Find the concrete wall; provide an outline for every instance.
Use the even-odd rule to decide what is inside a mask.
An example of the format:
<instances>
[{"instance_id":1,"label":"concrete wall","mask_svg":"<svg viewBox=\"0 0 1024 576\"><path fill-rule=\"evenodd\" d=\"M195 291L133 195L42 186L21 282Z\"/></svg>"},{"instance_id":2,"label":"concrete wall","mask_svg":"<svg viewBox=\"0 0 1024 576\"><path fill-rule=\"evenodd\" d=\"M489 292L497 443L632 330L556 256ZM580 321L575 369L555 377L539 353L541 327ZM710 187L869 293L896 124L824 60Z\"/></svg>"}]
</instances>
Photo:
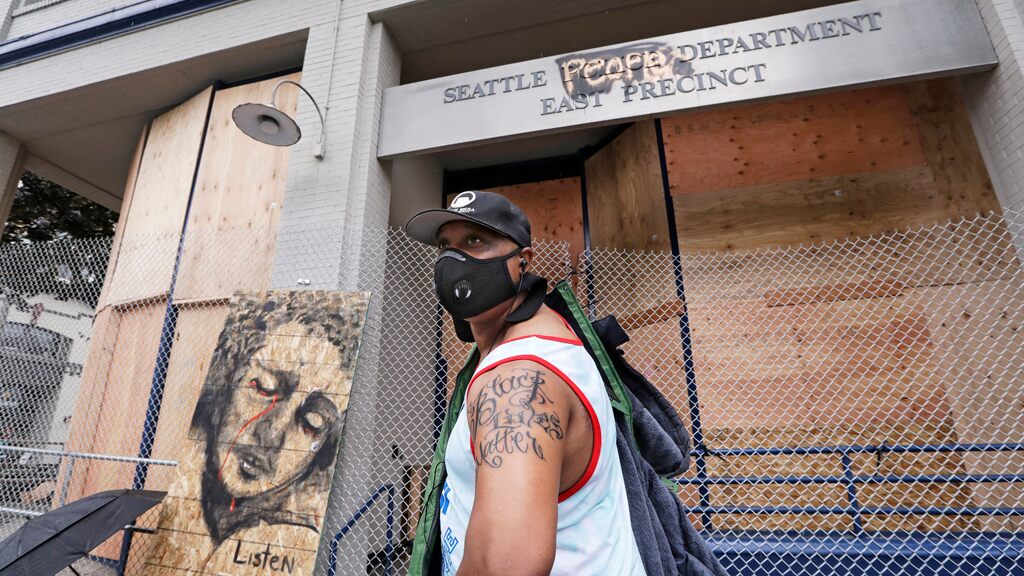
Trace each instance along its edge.
<instances>
[{"instance_id":1,"label":"concrete wall","mask_svg":"<svg viewBox=\"0 0 1024 576\"><path fill-rule=\"evenodd\" d=\"M24 152L20 142L0 131L0 231L2 231L10 211L13 201L18 181L23 171Z\"/></svg>"},{"instance_id":2,"label":"concrete wall","mask_svg":"<svg viewBox=\"0 0 1024 576\"><path fill-rule=\"evenodd\" d=\"M393 227L403 227L407 220L419 211L440 207L442 200L443 170L439 162L432 156L417 156L393 160L392 171L392 192L389 215L389 224Z\"/></svg>"},{"instance_id":3,"label":"concrete wall","mask_svg":"<svg viewBox=\"0 0 1024 576\"><path fill-rule=\"evenodd\" d=\"M381 229L387 226L390 191L388 169L376 160L377 133L383 88L398 83L400 56L381 25L372 25L366 14L366 8L342 1L340 15L333 14L310 29L303 71L303 83L320 103L326 102L325 158L319 162L313 155L317 144L314 138L302 139L291 153L285 207L282 214L273 280L275 286L294 286L299 278L309 281L313 288L354 288L360 284L359 243L364 226ZM316 125L316 114L307 101L300 100L298 114L299 125ZM333 31L336 17L339 27L337 34Z\"/></svg>"},{"instance_id":4,"label":"concrete wall","mask_svg":"<svg viewBox=\"0 0 1024 576\"><path fill-rule=\"evenodd\" d=\"M308 0L285 4L277 0L248 0L186 18L108 39L0 71L0 108L105 82L133 74L296 31L333 26L338 4L337 0ZM311 42L309 50L317 50L316 44Z\"/></svg>"}]
</instances>

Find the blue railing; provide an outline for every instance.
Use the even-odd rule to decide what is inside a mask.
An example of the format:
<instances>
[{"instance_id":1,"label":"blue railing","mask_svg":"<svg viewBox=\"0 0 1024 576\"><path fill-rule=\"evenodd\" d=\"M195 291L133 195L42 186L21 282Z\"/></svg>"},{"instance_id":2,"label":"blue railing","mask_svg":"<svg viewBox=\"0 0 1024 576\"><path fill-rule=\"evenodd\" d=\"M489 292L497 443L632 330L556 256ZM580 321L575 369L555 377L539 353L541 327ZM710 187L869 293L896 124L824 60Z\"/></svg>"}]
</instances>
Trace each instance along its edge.
<instances>
[{"instance_id":1,"label":"blue railing","mask_svg":"<svg viewBox=\"0 0 1024 576\"><path fill-rule=\"evenodd\" d=\"M700 505L687 507L688 512L699 513L704 517L713 513L744 514L847 514L853 520L853 534L863 533L863 515L890 514L910 515L1005 516L1024 515L1024 507L942 506L865 506L858 501L857 485L879 483L954 483L977 482L1024 482L1024 474L880 474L858 475L853 473L850 454L953 453L978 452L1024 452L1024 443L983 443L978 444L876 445L813 446L803 447L706 449L699 447L695 449L695 455L704 456L824 455L837 454L841 455L842 475L809 475L697 477L681 477L674 480L679 485L695 485L703 489L710 485L796 484L842 484L846 486L847 506L774 506L712 505L702 498ZM710 524L706 523L702 526L707 530Z\"/></svg>"},{"instance_id":2,"label":"blue railing","mask_svg":"<svg viewBox=\"0 0 1024 576\"><path fill-rule=\"evenodd\" d=\"M394 533L396 490L393 484L384 484L377 489L361 506L356 512L335 535L330 543L329 554L329 561L326 576L336 576L337 566L337 551L339 543L355 526L383 494L387 493L386 542L384 552L384 576L392 576L394 548Z\"/></svg>"},{"instance_id":3,"label":"blue railing","mask_svg":"<svg viewBox=\"0 0 1024 576\"><path fill-rule=\"evenodd\" d=\"M756 506L703 504L686 508L691 512L706 515L718 513L745 514L849 514L853 521L853 531L829 531L829 535L815 534L779 534L771 532L709 532L707 523L704 531L715 550L726 555L758 553L767 554L871 555L873 549L886 556L897 553L939 558L956 553L992 554L991 543L999 535L987 535L977 542L958 533L954 539L935 534L919 535L907 534L906 546L902 539L874 538L849 540L841 538L844 533L859 537L863 532L863 515L882 514L903 514L986 516L1024 515L1024 508L1011 507L955 506L865 506L857 500L857 485L873 483L952 483L975 482L1024 482L1024 474L853 474L851 454L1002 452L1024 452L1024 443L984 444L861 445L760 448L694 449L703 456L817 455L836 454L841 455L842 475L716 476L675 478L677 485L694 485L706 487L712 485L801 484L842 484L846 486L848 506ZM394 531L397 493L394 484L384 484L375 490L334 536L330 544L327 576L337 576L338 544L385 494L387 513L383 569L385 576L392 576L394 568ZM1024 542L1015 535L997 555L1005 560L1006 552L1016 550L1024 551Z\"/></svg>"}]
</instances>

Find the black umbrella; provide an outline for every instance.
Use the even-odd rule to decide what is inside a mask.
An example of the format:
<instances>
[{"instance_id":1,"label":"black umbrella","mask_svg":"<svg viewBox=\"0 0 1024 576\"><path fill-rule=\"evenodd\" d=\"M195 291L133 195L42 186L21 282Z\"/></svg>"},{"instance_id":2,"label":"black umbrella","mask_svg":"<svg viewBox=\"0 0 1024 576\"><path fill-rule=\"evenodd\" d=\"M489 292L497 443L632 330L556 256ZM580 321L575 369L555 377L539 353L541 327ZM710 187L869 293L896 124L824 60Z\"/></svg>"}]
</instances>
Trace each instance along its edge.
<instances>
[{"instance_id":1,"label":"black umbrella","mask_svg":"<svg viewBox=\"0 0 1024 576\"><path fill-rule=\"evenodd\" d=\"M166 492L128 490L122 489L94 494L31 519L0 543L0 576L42 576L55 574L80 558L162 500Z\"/></svg>"}]
</instances>

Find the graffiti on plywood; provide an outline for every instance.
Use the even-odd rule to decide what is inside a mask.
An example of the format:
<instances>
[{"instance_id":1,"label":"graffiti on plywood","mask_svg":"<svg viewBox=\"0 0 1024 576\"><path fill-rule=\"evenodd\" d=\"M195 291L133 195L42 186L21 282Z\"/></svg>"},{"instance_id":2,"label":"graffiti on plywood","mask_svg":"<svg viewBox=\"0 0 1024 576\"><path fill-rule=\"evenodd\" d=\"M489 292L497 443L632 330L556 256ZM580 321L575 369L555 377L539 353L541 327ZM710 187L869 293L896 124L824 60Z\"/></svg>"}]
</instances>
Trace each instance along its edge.
<instances>
[{"instance_id":1,"label":"graffiti on plywood","mask_svg":"<svg viewBox=\"0 0 1024 576\"><path fill-rule=\"evenodd\" d=\"M178 473L163 507L155 544L147 560L147 573L185 574L311 574L347 408L368 299L365 293L310 291L268 291L236 294L212 356L179 461Z\"/></svg>"}]
</instances>

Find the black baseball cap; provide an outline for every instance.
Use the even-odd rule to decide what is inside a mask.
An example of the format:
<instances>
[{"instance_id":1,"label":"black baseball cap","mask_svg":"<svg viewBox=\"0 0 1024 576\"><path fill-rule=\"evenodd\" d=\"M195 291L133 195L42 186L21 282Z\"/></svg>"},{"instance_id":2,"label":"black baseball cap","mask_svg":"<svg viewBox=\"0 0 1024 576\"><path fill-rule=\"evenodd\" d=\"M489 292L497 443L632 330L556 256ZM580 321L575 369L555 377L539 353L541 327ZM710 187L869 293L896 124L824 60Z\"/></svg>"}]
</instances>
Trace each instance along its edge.
<instances>
[{"instance_id":1,"label":"black baseball cap","mask_svg":"<svg viewBox=\"0 0 1024 576\"><path fill-rule=\"evenodd\" d=\"M531 246L531 226L528 219L519 207L500 194L482 191L465 191L455 197L447 209L434 209L423 211L410 218L405 227L406 232L415 239L426 244L435 245L437 241L437 233L443 225L453 221L466 221L474 223L509 237L521 247Z\"/></svg>"}]
</instances>

